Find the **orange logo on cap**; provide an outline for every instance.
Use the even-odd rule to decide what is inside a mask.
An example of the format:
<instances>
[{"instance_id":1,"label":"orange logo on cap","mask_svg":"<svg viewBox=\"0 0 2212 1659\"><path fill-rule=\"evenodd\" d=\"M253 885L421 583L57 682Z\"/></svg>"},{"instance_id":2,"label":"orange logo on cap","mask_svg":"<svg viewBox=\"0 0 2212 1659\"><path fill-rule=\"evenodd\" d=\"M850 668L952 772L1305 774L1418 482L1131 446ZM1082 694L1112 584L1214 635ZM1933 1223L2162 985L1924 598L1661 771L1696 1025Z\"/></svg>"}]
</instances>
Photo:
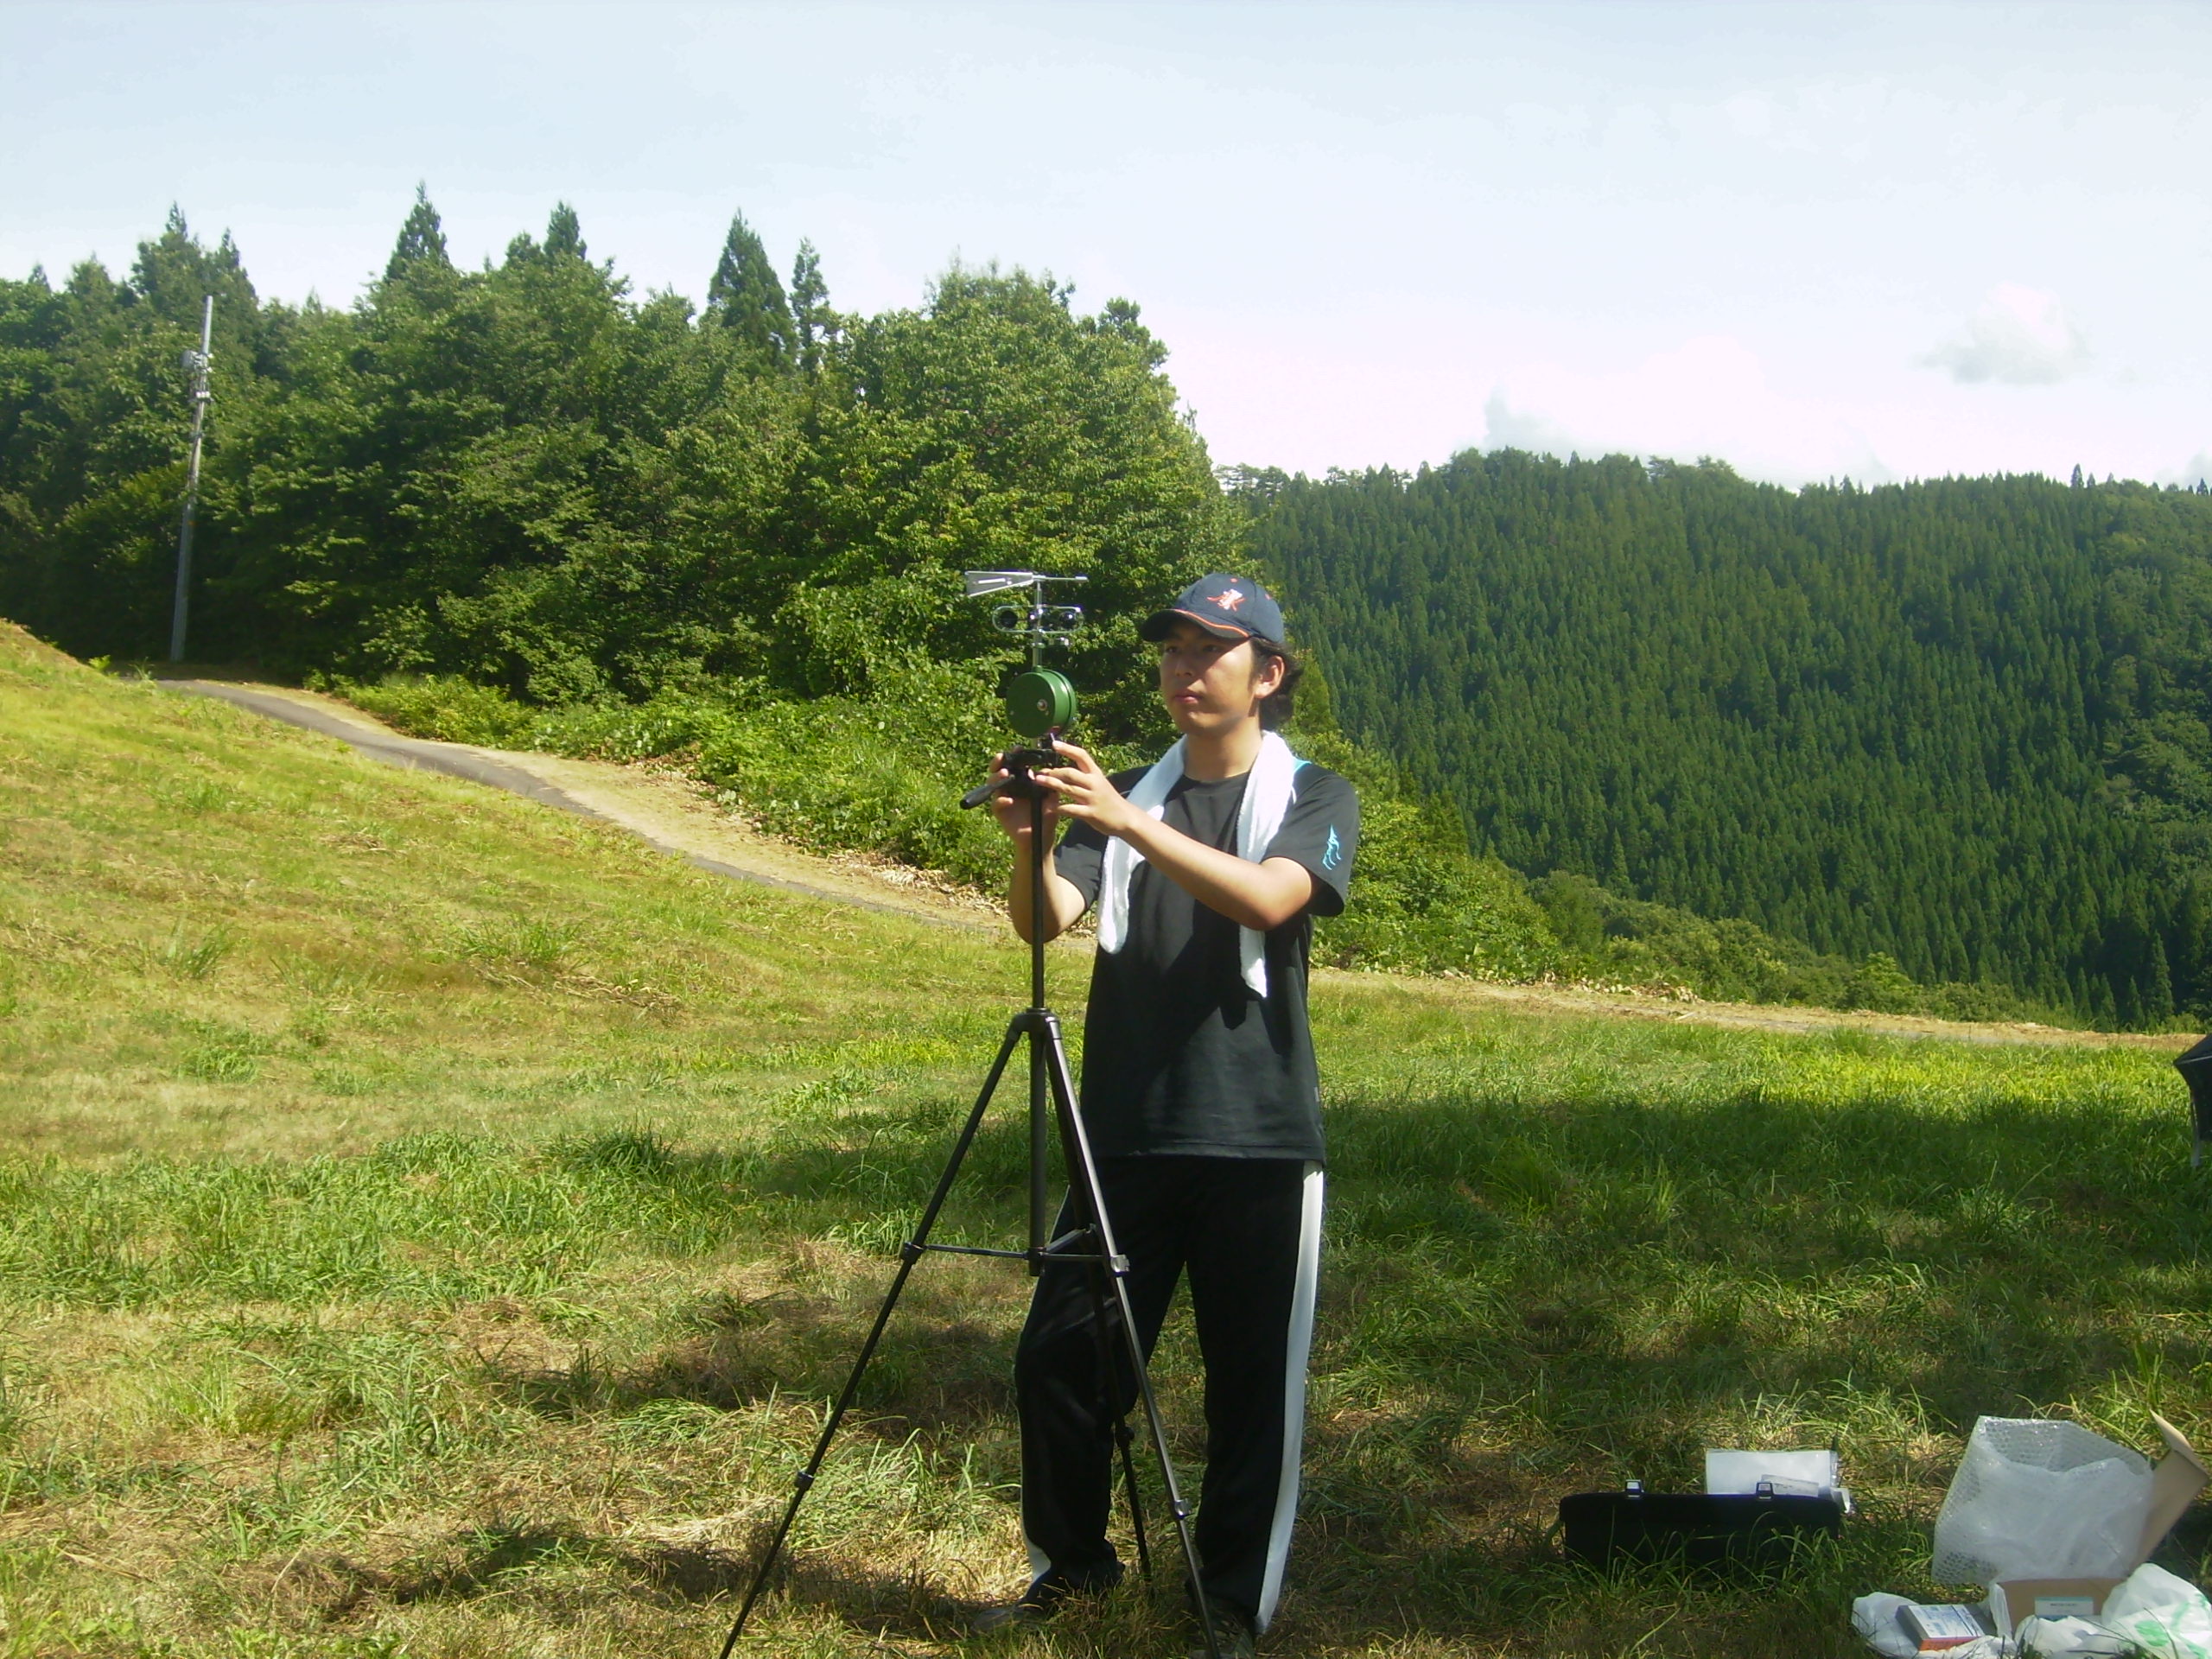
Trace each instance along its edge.
<instances>
[{"instance_id":1,"label":"orange logo on cap","mask_svg":"<svg viewBox=\"0 0 2212 1659\"><path fill-rule=\"evenodd\" d=\"M1238 605L1243 601L1247 595L1240 590L1230 588L1221 594L1213 597L1209 601L1226 611L1234 612Z\"/></svg>"}]
</instances>

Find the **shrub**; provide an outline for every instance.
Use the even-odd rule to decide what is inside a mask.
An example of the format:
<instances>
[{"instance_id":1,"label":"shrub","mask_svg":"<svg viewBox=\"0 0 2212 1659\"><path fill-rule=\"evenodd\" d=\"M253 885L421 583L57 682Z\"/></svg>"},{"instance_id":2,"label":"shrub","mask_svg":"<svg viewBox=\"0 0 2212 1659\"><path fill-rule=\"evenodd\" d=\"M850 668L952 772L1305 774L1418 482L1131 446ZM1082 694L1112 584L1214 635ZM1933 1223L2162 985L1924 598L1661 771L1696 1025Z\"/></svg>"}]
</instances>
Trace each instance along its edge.
<instances>
[{"instance_id":1,"label":"shrub","mask_svg":"<svg viewBox=\"0 0 2212 1659\"><path fill-rule=\"evenodd\" d=\"M535 709L496 689L446 676L392 677L374 686L334 681L332 688L401 729L423 737L622 761L678 759L766 830L817 852L868 851L989 892L1005 881L1007 846L985 813L958 807L995 750L1007 744L993 664L945 664L915 656L876 662L867 690L792 701L750 679L659 693L639 703L611 700ZM1855 963L1774 938L1744 918L1707 919L1672 907L1613 894L1583 875L1560 872L1531 881L1494 858L1472 855L1456 810L1328 728L1325 702L1318 729L1292 733L1302 754L1344 773L1360 790L1363 811L1355 904L1316 928L1316 958L1331 965L1522 982L1547 980L1681 988L1701 997L1978 1019L2020 1018L2031 1012L2013 993L1984 985L1920 986L1885 955ZM1152 758L1133 745L1099 745L1099 759L1112 771Z\"/></svg>"},{"instance_id":2,"label":"shrub","mask_svg":"<svg viewBox=\"0 0 2212 1659\"><path fill-rule=\"evenodd\" d=\"M531 732L536 713L499 690L457 676L394 674L372 685L340 679L322 683L330 690L410 734L439 741L499 747L514 747Z\"/></svg>"}]
</instances>

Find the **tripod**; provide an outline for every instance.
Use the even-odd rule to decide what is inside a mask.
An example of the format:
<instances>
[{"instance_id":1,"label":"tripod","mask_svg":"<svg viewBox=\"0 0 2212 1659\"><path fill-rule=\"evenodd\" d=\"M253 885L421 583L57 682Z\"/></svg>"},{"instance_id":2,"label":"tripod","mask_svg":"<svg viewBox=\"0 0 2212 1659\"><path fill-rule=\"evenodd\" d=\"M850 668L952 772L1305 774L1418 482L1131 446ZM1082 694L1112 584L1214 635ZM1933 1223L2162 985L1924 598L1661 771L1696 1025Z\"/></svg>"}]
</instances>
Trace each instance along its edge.
<instances>
[{"instance_id":1,"label":"tripod","mask_svg":"<svg viewBox=\"0 0 2212 1659\"><path fill-rule=\"evenodd\" d=\"M1126 1347L1210 1659L1222 1658L1192 1534L1128 1294L1128 1263L1115 1242L1096 1166L1076 1100L1058 1018L1046 1005L1044 931L1033 923L1030 942L1030 1005L1014 1014L913 1235L900 1246L900 1262L845 1384L804 1467L720 1653L728 1659L770 1578L798 1512L817 1477L915 1265L929 1252L1024 1261L1033 1278L1050 1266L1086 1265L1093 1276L1102 1389L1111 1389L1109 1323L1117 1324ZM930 1237L1014 1052L1026 1043L1027 1053L1028 1195L1027 1247L1018 1250L936 1243ZM1028 765L1055 762L1058 755L1048 747L1008 757L1014 775L969 791L963 806L978 806L997 793L1014 793L1029 802L1029 860L1033 918L1045 890L1044 787L1027 776ZM1072 1229L1053 1238L1050 1188L1051 1144L1056 1124L1067 1168ZM1149 1577L1150 1563L1128 1426L1116 1422L1141 1571Z\"/></svg>"}]
</instances>

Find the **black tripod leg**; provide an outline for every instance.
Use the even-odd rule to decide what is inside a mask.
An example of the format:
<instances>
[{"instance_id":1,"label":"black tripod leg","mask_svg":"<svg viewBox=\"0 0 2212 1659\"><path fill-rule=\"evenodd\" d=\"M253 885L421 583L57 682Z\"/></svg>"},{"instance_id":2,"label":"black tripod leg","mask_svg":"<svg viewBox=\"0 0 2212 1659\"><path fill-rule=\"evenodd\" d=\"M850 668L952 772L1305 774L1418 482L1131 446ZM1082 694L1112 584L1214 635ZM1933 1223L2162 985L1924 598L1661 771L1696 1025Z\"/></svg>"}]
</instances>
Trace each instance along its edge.
<instances>
[{"instance_id":1,"label":"black tripod leg","mask_svg":"<svg viewBox=\"0 0 2212 1659\"><path fill-rule=\"evenodd\" d=\"M1094 1249L1103 1257L1159 1467L1169 1511L1174 1521L1208 1659L1222 1659L1219 1642L1202 1578L1186 1504L1182 1497L1128 1294L1127 1261L1118 1252L1095 1161L1079 1113L1056 1017L1046 1013L1043 1019L1051 1061L1050 1081L1058 1113L1071 1182L1091 1220Z\"/></svg>"},{"instance_id":2,"label":"black tripod leg","mask_svg":"<svg viewBox=\"0 0 2212 1659\"><path fill-rule=\"evenodd\" d=\"M1023 1014L1013 1020L913 1236L901 1246L901 1262L846 1382L818 1438L807 1465L794 1478L793 1491L721 1651L721 1659L729 1658L779 1556L798 1512L818 1474L838 1428L857 1395L861 1382L916 1262L921 1259L931 1234L1014 1050L1026 1032L1036 1042L1030 1015Z\"/></svg>"},{"instance_id":3,"label":"black tripod leg","mask_svg":"<svg viewBox=\"0 0 2212 1659\"><path fill-rule=\"evenodd\" d=\"M1147 1580L1152 1576L1152 1566L1133 1450L1134 1435L1125 1419L1117 1419L1115 1424L1115 1433L1123 1467L1124 1481L1140 1573Z\"/></svg>"}]
</instances>

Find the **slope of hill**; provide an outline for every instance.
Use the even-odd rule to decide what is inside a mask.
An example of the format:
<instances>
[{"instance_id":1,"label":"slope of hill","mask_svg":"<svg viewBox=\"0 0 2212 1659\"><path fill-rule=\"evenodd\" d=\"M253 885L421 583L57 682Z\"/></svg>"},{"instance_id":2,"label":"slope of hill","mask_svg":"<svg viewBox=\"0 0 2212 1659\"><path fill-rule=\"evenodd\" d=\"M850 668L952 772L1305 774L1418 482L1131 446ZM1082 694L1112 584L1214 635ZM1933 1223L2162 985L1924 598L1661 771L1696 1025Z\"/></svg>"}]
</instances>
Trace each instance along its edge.
<instances>
[{"instance_id":1,"label":"slope of hill","mask_svg":"<svg viewBox=\"0 0 2212 1659\"><path fill-rule=\"evenodd\" d=\"M1918 984L1879 953L1859 961L1821 954L1733 918L1711 922L1675 907L1624 899L1571 875L1529 883L1493 857L1471 855L1458 811L1410 782L1402 768L1337 733L1320 697L1287 732L1300 753L1344 772L1361 790L1363 821L1355 905L1316 929L1317 959L1332 965L1437 973L1492 982L1618 987L1692 998L1803 1004L1972 1020L2053 1019L2053 1012L1988 983ZM663 758L768 827L814 849L882 856L994 894L1004 879L1004 842L982 817L954 804L1003 734L993 702L957 674L909 671L869 696L799 700L665 693L642 705L615 702L534 709L489 687L448 677L396 677L374 685L330 681L353 702L416 734L594 758ZM1150 753L1132 745L1101 748L1109 766L1138 763Z\"/></svg>"},{"instance_id":2,"label":"slope of hill","mask_svg":"<svg viewBox=\"0 0 2212 1659\"><path fill-rule=\"evenodd\" d=\"M1556 461L1508 452L1466 454L1440 468L1313 481L1247 474L1260 555L1280 575L1328 667L1340 721L1459 804L1477 848L1535 877L1561 871L1709 917L1738 916L1828 952L1885 952L1918 979L1995 980L2101 1019L2154 1025L2212 996L2212 499L2178 491L2008 478L1790 492L1743 482L1725 467Z\"/></svg>"},{"instance_id":3,"label":"slope of hill","mask_svg":"<svg viewBox=\"0 0 2212 1659\"><path fill-rule=\"evenodd\" d=\"M96 674L0 629L0 1645L19 1653L686 1656L712 1650L756 1543L856 1345L1022 979L1008 939L714 878L619 830L449 778L396 771L242 710ZM1658 1659L1846 1659L1847 1595L1876 1584L1925 1594L1926 1529L1973 1415L2025 1399L2140 1439L2145 1400L2204 1438L2205 1208L2186 1171L2185 1116L2164 1054L2139 1041L1984 1048L1838 1030L1787 1035L1511 1007L1465 983L1333 974L1314 996L1332 1147L1331 1252L1317 1332L1306 1514L1276 1653L1649 1654ZM1005 1367L1027 1281L994 1263L944 1261L918 1273L853 1424L804 1516L795 1575L765 1611L764 1652L950 1655L963 1603L1021 1581ZM1561 1563L1542 1538L1558 1495L1630 1475L1692 1484L1703 1444L1824 1444L1839 1436L1863 1507L1837 1556L1777 1586L1686 1586L1669 1573L1597 1580ZM1012 1112L988 1127L948 1226L978 1243L1017 1225L1025 1135ZM1055 1631L1076 1656L1172 1650L1179 1597L1168 1573ZM1184 1457L1203 1442L1188 1338L1171 1328L1158 1367ZM1054 996L1072 1009L1083 961L1055 956Z\"/></svg>"},{"instance_id":4,"label":"slope of hill","mask_svg":"<svg viewBox=\"0 0 2212 1659\"><path fill-rule=\"evenodd\" d=\"M210 292L218 296L213 416L195 543L191 638L200 650L273 673L338 675L396 722L466 715L474 740L690 757L774 829L976 881L997 880L996 836L952 804L1001 734L995 694L1023 654L963 592L962 568L986 563L1085 573L1087 619L1061 657L1084 690L1084 741L1123 762L1155 754L1169 734L1135 632L1138 617L1200 571L1242 561L1244 519L1225 499L1165 370L1166 348L1122 299L1085 315L1050 276L951 267L916 307L863 318L829 309L818 263L804 249L786 294L741 218L703 308L668 292L637 298L564 206L482 270L453 268L426 198L402 226L385 274L346 311L257 297L235 245L204 246L175 213L120 281L88 260L57 287L41 271L0 286L0 607L79 652L130 659L167 639L187 410L175 366ZM1723 903L1741 882L1685 866L1679 902L1652 903L1645 804L1623 804L1627 846L1613 890L1534 861L1539 889L1467 841L1435 769L1410 787L1397 760L1310 721L1294 734L1322 760L1357 775L1368 808L1360 906L1326 930L1332 960L1510 980L1678 986L1699 995L1980 1016L2127 1017L2154 1026L2172 995L2145 964L2120 1001L2075 998L2063 973L2010 989L1984 948L1921 950L1906 973L1878 927L1854 943L1825 915L1779 907L1764 931ZM2149 925L2099 941L2123 956Z\"/></svg>"},{"instance_id":5,"label":"slope of hill","mask_svg":"<svg viewBox=\"0 0 2212 1659\"><path fill-rule=\"evenodd\" d=\"M712 872L838 903L913 915L957 925L1003 931L1003 914L997 896L881 856L809 851L800 841L763 833L751 817L729 806L728 794L680 767L651 760L628 763L405 736L352 703L325 694L254 683L162 682L165 686L216 696L279 719L333 734L382 759L488 784L626 830L656 848ZM1937 1036L1974 1043L2138 1043L2170 1050L2177 1039L2083 1032L2014 1019L1964 1020L1854 1006L1849 1008L1710 1000L1671 985L1656 988L1450 977L1422 984L1422 993L1462 1002L1786 1032L1846 1031L1903 1036ZM426 688L397 686L367 694L419 713ZM1087 927L1081 924L1055 948L1087 948ZM1369 883L1362 880L1359 902L1370 903Z\"/></svg>"}]
</instances>

